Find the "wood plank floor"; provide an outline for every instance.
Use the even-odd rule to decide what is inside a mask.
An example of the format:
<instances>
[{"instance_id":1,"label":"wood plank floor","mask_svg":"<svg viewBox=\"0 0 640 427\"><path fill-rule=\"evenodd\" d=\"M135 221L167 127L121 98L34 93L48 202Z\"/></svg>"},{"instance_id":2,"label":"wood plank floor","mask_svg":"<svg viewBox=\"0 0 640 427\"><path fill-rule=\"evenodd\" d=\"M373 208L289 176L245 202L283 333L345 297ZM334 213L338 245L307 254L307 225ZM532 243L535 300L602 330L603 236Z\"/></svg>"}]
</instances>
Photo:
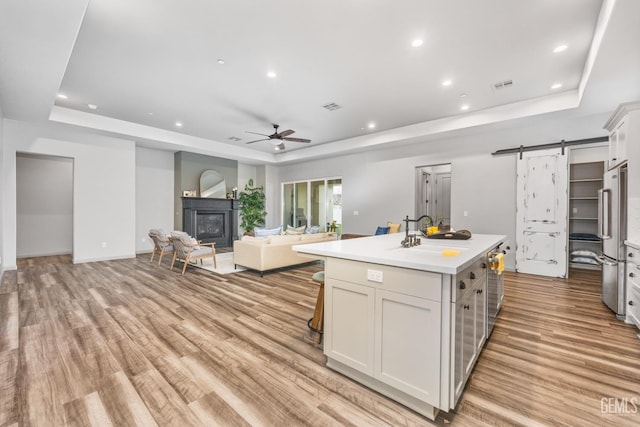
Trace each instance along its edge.
<instances>
[{"instance_id":1,"label":"wood plank floor","mask_svg":"<svg viewBox=\"0 0 640 427\"><path fill-rule=\"evenodd\" d=\"M569 281L517 274L505 274L506 301L495 328L454 413L441 413L434 424L396 403L324 367L325 358L305 324L313 312L317 287L309 278L323 267L318 263L263 276L251 271L223 276L190 267L184 276L168 270L168 259L159 267L144 255L134 259L73 265L67 256L19 260L18 271L5 272L0 289L0 426L205 425L209 426L378 425L404 426L423 425L571 425L640 425L640 385L640 343L633 328L618 321L599 299L599 274L575 271Z\"/></svg>"}]
</instances>

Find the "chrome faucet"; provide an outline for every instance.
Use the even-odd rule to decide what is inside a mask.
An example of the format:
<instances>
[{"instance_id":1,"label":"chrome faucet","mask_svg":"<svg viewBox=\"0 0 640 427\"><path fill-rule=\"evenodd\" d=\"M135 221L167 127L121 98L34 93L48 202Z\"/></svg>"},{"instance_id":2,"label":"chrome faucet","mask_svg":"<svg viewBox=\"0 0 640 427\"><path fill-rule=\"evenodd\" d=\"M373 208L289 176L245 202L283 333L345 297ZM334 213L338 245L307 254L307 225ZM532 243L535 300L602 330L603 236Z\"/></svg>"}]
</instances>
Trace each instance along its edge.
<instances>
[{"instance_id":1,"label":"chrome faucet","mask_svg":"<svg viewBox=\"0 0 640 427\"><path fill-rule=\"evenodd\" d=\"M404 218L405 226L405 238L401 242L401 246L406 248L419 245L421 244L421 239L414 234L409 235L409 222L419 222L423 219L428 218L429 224L433 224L432 218L428 215L423 215L416 219L409 219L408 215Z\"/></svg>"}]
</instances>

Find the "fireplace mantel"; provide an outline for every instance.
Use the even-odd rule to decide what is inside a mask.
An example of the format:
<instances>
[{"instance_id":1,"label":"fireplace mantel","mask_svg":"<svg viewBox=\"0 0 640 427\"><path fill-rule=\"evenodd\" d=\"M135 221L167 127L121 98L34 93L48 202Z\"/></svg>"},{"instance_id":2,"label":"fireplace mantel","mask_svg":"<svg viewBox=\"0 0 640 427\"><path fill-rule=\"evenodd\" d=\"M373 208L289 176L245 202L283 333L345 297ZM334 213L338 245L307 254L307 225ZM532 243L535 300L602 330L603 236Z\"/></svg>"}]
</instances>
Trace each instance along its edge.
<instances>
[{"instance_id":1,"label":"fireplace mantel","mask_svg":"<svg viewBox=\"0 0 640 427\"><path fill-rule=\"evenodd\" d=\"M183 219L183 231L205 243L215 242L216 247L233 247L233 241L238 239L237 232L239 200L230 199L198 198L182 197Z\"/></svg>"}]
</instances>

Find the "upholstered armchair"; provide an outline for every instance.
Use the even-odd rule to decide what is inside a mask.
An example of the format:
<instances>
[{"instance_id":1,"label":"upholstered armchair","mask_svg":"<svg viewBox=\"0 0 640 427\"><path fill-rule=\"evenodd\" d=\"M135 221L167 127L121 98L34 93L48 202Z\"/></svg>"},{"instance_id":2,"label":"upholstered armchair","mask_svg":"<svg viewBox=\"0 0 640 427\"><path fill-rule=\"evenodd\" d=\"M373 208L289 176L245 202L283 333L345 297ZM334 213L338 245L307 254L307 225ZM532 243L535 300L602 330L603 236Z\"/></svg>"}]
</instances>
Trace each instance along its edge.
<instances>
[{"instance_id":1,"label":"upholstered armchair","mask_svg":"<svg viewBox=\"0 0 640 427\"><path fill-rule=\"evenodd\" d=\"M182 275L184 275L187 266L191 261L195 261L210 257L213 259L214 268L217 268L216 254L215 249L215 243L200 243L186 233L173 231L171 234L171 238L174 248L174 254L170 269L173 270L174 263L177 259L183 261Z\"/></svg>"},{"instance_id":2,"label":"upholstered armchair","mask_svg":"<svg viewBox=\"0 0 640 427\"><path fill-rule=\"evenodd\" d=\"M174 251L174 248L169 238L166 234L162 229L151 229L148 234L152 241L154 245L153 250L151 256L150 262L153 262L154 257L157 253L159 254L158 265L160 265L162 258L165 253L169 253Z\"/></svg>"}]
</instances>

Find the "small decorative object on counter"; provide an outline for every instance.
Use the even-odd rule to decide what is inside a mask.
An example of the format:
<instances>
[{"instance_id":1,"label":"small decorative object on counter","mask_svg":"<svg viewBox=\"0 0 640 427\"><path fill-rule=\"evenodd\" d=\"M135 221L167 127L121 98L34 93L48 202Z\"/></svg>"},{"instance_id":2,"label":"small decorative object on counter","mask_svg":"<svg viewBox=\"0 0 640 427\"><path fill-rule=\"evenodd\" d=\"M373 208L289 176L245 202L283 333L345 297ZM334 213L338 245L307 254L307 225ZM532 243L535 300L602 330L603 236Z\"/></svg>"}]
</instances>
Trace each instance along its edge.
<instances>
[{"instance_id":1,"label":"small decorative object on counter","mask_svg":"<svg viewBox=\"0 0 640 427\"><path fill-rule=\"evenodd\" d=\"M237 187L234 187L232 190L232 197L233 199L237 199L238 197L238 191Z\"/></svg>"}]
</instances>

